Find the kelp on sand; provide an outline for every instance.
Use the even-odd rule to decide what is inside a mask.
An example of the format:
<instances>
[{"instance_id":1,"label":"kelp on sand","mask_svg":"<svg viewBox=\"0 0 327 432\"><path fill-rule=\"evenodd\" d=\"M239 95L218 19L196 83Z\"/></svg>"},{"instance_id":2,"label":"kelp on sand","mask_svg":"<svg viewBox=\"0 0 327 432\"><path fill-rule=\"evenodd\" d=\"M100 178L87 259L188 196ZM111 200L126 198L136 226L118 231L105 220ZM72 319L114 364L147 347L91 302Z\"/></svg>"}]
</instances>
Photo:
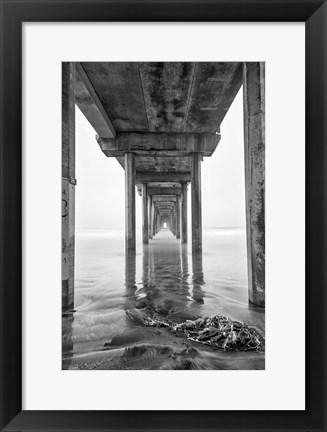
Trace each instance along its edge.
<instances>
[{"instance_id":1,"label":"kelp on sand","mask_svg":"<svg viewBox=\"0 0 327 432\"><path fill-rule=\"evenodd\" d=\"M258 351L263 349L262 343L259 335L255 329L247 324L237 321L232 320L222 315L216 315L210 317L200 318L179 323L175 323L171 321L158 318L143 317L143 323L145 326L156 327L165 327L175 334L185 334L188 340L222 350L227 351Z\"/></svg>"}]
</instances>

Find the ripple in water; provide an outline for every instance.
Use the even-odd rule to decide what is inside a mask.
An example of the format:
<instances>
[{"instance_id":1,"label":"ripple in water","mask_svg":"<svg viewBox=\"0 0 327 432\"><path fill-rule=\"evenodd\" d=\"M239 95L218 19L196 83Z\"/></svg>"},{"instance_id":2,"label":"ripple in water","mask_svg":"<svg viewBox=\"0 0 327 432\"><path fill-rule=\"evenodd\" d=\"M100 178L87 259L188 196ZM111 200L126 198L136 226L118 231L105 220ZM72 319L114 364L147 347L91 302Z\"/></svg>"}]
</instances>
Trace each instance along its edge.
<instances>
[{"instance_id":1,"label":"ripple in water","mask_svg":"<svg viewBox=\"0 0 327 432\"><path fill-rule=\"evenodd\" d=\"M248 307L245 230L237 229L212 229L203 231L203 254L191 255L189 246L180 244L168 230L163 230L147 245L137 244L138 254L124 255L124 232L113 231L76 233L76 261L75 314L63 317L62 337L63 347L63 369L223 369L265 369L264 352L223 352L191 342L182 337L171 334L166 328L146 328L142 323L142 316L156 316L178 322L213 315L225 315L234 320L244 321L255 327L264 339L264 310Z\"/></svg>"}]
</instances>

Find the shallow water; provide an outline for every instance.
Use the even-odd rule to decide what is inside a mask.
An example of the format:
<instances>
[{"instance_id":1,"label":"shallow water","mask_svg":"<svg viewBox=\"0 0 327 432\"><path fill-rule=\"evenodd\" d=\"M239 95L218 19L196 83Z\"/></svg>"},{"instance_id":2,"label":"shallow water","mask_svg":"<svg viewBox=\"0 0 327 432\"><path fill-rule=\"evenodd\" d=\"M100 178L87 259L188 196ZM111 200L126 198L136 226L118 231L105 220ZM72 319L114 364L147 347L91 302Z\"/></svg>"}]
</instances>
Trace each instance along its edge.
<instances>
[{"instance_id":1,"label":"shallow water","mask_svg":"<svg viewBox=\"0 0 327 432\"><path fill-rule=\"evenodd\" d=\"M164 328L149 328L142 324L142 316L160 317L178 322L212 315L221 314L235 320L246 322L255 328L264 340L264 310L248 307L245 229L204 229L203 234L203 254L191 255L191 244L183 245L165 228L147 245L137 244L137 254L125 257L124 232L115 230L81 232L76 235L75 313L63 316L63 369L264 369L264 352L224 352L187 340L183 337L174 335ZM140 310L144 303L148 306Z\"/></svg>"}]
</instances>

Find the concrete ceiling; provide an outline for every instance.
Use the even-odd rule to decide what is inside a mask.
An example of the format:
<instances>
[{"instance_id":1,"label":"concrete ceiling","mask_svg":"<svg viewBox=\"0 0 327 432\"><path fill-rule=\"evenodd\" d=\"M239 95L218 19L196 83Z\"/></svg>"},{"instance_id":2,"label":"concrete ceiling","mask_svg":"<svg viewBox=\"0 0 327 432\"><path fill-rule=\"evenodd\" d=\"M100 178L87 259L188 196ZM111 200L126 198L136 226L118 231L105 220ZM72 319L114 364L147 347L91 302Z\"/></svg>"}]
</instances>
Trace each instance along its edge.
<instances>
[{"instance_id":1,"label":"concrete ceiling","mask_svg":"<svg viewBox=\"0 0 327 432\"><path fill-rule=\"evenodd\" d=\"M241 85L242 80L241 63L229 62L160 62L156 63L118 62L82 62L81 64L108 116L117 132L140 131L147 132L217 132L228 109Z\"/></svg>"},{"instance_id":2,"label":"concrete ceiling","mask_svg":"<svg viewBox=\"0 0 327 432\"><path fill-rule=\"evenodd\" d=\"M202 156L209 157L215 150L220 139L220 125L242 84L242 63L236 62L84 62L76 64L76 76L75 93L76 103L96 131L98 144L106 156L115 157L124 169L124 153L129 150L136 154L135 165L138 184L152 182L154 186L166 186L190 180L191 165L189 156L193 152L201 152Z\"/></svg>"}]
</instances>

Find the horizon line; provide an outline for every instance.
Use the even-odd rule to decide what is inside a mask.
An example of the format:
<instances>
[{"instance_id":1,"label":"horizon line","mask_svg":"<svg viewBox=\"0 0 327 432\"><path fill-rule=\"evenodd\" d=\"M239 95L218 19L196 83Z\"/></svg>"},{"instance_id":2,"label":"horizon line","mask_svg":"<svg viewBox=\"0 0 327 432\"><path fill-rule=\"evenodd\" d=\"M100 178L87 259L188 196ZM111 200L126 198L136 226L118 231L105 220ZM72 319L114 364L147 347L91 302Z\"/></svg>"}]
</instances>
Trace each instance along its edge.
<instances>
[{"instance_id":1,"label":"horizon line","mask_svg":"<svg viewBox=\"0 0 327 432\"><path fill-rule=\"evenodd\" d=\"M126 228L122 227L101 227L97 228L93 227L89 227L87 228L74 228L77 230L123 230ZM204 227L201 229L223 229L240 228L246 228L246 226L211 226L209 227Z\"/></svg>"}]
</instances>

